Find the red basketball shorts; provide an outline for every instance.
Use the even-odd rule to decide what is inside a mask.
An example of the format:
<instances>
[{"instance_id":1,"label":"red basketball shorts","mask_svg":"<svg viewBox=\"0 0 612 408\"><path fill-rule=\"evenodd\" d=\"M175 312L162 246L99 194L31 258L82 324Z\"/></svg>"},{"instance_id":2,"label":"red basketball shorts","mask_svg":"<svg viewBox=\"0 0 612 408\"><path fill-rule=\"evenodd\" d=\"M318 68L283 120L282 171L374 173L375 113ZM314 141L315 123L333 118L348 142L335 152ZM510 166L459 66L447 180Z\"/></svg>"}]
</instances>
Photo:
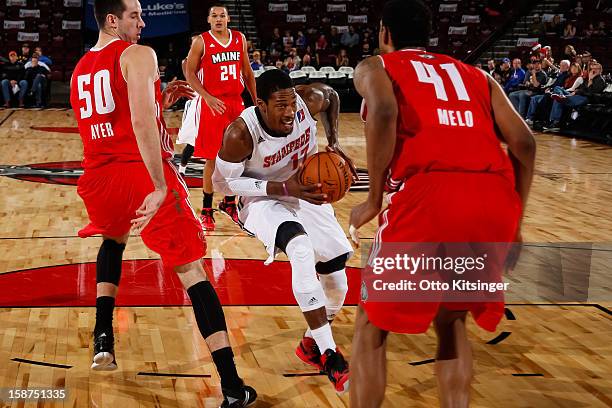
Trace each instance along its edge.
<instances>
[{"instance_id":1,"label":"red basketball shorts","mask_svg":"<svg viewBox=\"0 0 612 408\"><path fill-rule=\"evenodd\" d=\"M374 244L397 243L475 242L486 243L511 242L515 239L521 212L521 201L511 182L499 175L484 173L438 173L420 173L407 180L400 191L389 195L387 199L390 203L380 217L380 224ZM375 302L362 300L361 304L372 323L383 330L401 333L422 333L426 331L442 306L450 310L469 310L479 326L493 332L504 314L504 302L498 302Z\"/></svg>"},{"instance_id":2,"label":"red basketball shorts","mask_svg":"<svg viewBox=\"0 0 612 408\"><path fill-rule=\"evenodd\" d=\"M233 120L234 120L241 114L244 109L244 105L241 95L230 97L219 97L225 104L226 111L221 115L215 112L202 100L199 114L196 118L198 129L194 156L201 157L208 159L215 159L222 144L223 135L225 130Z\"/></svg>"},{"instance_id":3,"label":"red basketball shorts","mask_svg":"<svg viewBox=\"0 0 612 408\"><path fill-rule=\"evenodd\" d=\"M98 234L113 237L123 236L129 232L131 227L131 220L137 218L136 211L142 204L145 197L155 189L143 162L130 162L128 163L116 163L93 169L88 169L79 180L77 191L85 204L90 221L88 225L79 231L79 236L83 238ZM182 265L198 260L205 255L206 245L201 224L190 205L186 186L171 163L164 162L164 171L168 192L166 198L161 207L141 233L142 238L146 246L160 255L164 264L171 267Z\"/></svg>"}]
</instances>

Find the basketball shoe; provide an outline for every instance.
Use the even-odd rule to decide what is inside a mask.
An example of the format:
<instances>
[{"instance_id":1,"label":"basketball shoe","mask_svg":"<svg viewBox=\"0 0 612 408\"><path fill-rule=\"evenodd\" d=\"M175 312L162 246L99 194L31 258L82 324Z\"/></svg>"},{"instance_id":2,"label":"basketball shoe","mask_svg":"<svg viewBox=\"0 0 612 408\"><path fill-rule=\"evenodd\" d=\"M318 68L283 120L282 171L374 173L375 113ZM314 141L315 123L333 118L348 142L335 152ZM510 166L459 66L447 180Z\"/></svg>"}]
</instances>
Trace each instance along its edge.
<instances>
[{"instance_id":1,"label":"basketball shoe","mask_svg":"<svg viewBox=\"0 0 612 408\"><path fill-rule=\"evenodd\" d=\"M220 407L221 408L240 408L249 406L254 403L257 397L256 391L251 387L243 384L241 388L237 390L221 389L224 396L224 399Z\"/></svg>"},{"instance_id":2,"label":"basketball shoe","mask_svg":"<svg viewBox=\"0 0 612 408\"><path fill-rule=\"evenodd\" d=\"M214 210L210 208L204 208L201 213L200 220L205 231L214 231L215 229L215 221L213 216L213 212Z\"/></svg>"},{"instance_id":3,"label":"basketball shoe","mask_svg":"<svg viewBox=\"0 0 612 408\"><path fill-rule=\"evenodd\" d=\"M310 365L316 368L320 371L324 371L323 365L321 361L321 355L320 350L314 339L306 336L300 341L295 351L296 356L305 363Z\"/></svg>"},{"instance_id":4,"label":"basketball shoe","mask_svg":"<svg viewBox=\"0 0 612 408\"><path fill-rule=\"evenodd\" d=\"M228 202L224 199L219 203L218 207L219 211L227 215L235 224L240 225L239 222L238 217L238 213L235 201Z\"/></svg>"},{"instance_id":5,"label":"basketball shoe","mask_svg":"<svg viewBox=\"0 0 612 408\"><path fill-rule=\"evenodd\" d=\"M348 363L338 349L335 351L328 349L321 356L321 360L324 372L335 387L337 393L342 394L348 390L349 386L349 368Z\"/></svg>"},{"instance_id":6,"label":"basketball shoe","mask_svg":"<svg viewBox=\"0 0 612 408\"><path fill-rule=\"evenodd\" d=\"M102 331L98 333L94 333L94 353L93 362L91 366L91 370L102 371L111 371L117 369L117 365L114 354L114 339L112 329L110 332Z\"/></svg>"}]
</instances>

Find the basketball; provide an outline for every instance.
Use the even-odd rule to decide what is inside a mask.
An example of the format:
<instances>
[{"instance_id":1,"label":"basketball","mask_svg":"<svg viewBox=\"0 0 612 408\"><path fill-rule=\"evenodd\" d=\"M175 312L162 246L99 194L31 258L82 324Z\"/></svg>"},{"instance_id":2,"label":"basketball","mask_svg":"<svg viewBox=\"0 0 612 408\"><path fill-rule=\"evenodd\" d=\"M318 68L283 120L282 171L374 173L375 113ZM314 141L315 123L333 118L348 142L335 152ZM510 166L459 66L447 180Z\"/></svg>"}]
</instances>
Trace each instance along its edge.
<instances>
[{"instance_id":1,"label":"basketball","mask_svg":"<svg viewBox=\"0 0 612 408\"><path fill-rule=\"evenodd\" d=\"M332 152L320 152L311 156L305 161L304 166L299 176L299 180L301 184L306 185L320 184L323 186L317 191L328 195L328 202L332 203L341 200L348 191L352 183L352 177L351 172L347 163L339 154Z\"/></svg>"}]
</instances>

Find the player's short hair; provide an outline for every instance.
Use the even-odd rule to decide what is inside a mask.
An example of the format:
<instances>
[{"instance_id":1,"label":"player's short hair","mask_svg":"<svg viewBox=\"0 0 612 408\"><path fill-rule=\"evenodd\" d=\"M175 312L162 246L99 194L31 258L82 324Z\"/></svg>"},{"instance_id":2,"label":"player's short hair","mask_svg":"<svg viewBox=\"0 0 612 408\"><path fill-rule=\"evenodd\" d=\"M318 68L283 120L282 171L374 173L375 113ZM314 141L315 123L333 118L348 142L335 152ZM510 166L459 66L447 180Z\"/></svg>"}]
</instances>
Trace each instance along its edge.
<instances>
[{"instance_id":1,"label":"player's short hair","mask_svg":"<svg viewBox=\"0 0 612 408\"><path fill-rule=\"evenodd\" d=\"M220 3L216 3L212 5L211 5L208 10L208 15L210 15L213 8L224 8L226 12L226 14L230 14L229 13L227 6Z\"/></svg>"},{"instance_id":2,"label":"player's short hair","mask_svg":"<svg viewBox=\"0 0 612 408\"><path fill-rule=\"evenodd\" d=\"M294 87L293 81L287 73L279 69L272 69L262 73L256 80L256 85L257 97L267 103L271 94L280 90L292 88Z\"/></svg>"},{"instance_id":3,"label":"player's short hair","mask_svg":"<svg viewBox=\"0 0 612 408\"><path fill-rule=\"evenodd\" d=\"M384 4L382 14L382 24L389 30L395 49L401 49L409 46L424 47L428 46L431 29L431 10L420 0L389 0Z\"/></svg>"},{"instance_id":4,"label":"player's short hair","mask_svg":"<svg viewBox=\"0 0 612 408\"><path fill-rule=\"evenodd\" d=\"M112 14L120 17L126 8L123 0L94 0L94 13L97 24L100 30L104 27L107 14Z\"/></svg>"}]
</instances>

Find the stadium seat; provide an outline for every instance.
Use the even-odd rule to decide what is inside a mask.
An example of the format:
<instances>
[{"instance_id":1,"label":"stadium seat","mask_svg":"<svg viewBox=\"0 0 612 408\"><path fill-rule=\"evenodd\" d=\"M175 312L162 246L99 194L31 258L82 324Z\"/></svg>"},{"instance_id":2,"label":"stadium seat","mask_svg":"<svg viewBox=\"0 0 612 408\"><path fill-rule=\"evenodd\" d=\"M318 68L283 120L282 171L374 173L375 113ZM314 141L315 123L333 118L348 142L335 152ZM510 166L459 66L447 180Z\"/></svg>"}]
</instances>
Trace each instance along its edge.
<instances>
[{"instance_id":1,"label":"stadium seat","mask_svg":"<svg viewBox=\"0 0 612 408\"><path fill-rule=\"evenodd\" d=\"M343 66L338 69L338 72L342 73L346 75L352 74L354 72L354 68L352 67Z\"/></svg>"},{"instance_id":2,"label":"stadium seat","mask_svg":"<svg viewBox=\"0 0 612 408\"><path fill-rule=\"evenodd\" d=\"M310 66L305 66L301 68L302 69L300 70L308 75L314 72L316 72L316 69L314 67Z\"/></svg>"},{"instance_id":3,"label":"stadium seat","mask_svg":"<svg viewBox=\"0 0 612 408\"><path fill-rule=\"evenodd\" d=\"M324 73L320 71L314 71L309 74L309 78L310 82L319 82L326 83L327 75Z\"/></svg>"},{"instance_id":4,"label":"stadium seat","mask_svg":"<svg viewBox=\"0 0 612 408\"><path fill-rule=\"evenodd\" d=\"M333 71L335 72L330 72L328 76L328 84L333 87L336 88L345 88L347 84L346 76L344 73Z\"/></svg>"},{"instance_id":5,"label":"stadium seat","mask_svg":"<svg viewBox=\"0 0 612 408\"><path fill-rule=\"evenodd\" d=\"M293 71L289 74L293 81L294 85L300 85L308 83L308 78L307 74L300 70L295 70L297 71Z\"/></svg>"},{"instance_id":6,"label":"stadium seat","mask_svg":"<svg viewBox=\"0 0 612 408\"><path fill-rule=\"evenodd\" d=\"M326 73L324 74L329 74L335 72L336 72L335 68L331 66L323 66L318 70L321 72Z\"/></svg>"},{"instance_id":7,"label":"stadium seat","mask_svg":"<svg viewBox=\"0 0 612 408\"><path fill-rule=\"evenodd\" d=\"M266 71L274 69L276 69L276 67L274 66L265 66L264 69Z\"/></svg>"}]
</instances>

